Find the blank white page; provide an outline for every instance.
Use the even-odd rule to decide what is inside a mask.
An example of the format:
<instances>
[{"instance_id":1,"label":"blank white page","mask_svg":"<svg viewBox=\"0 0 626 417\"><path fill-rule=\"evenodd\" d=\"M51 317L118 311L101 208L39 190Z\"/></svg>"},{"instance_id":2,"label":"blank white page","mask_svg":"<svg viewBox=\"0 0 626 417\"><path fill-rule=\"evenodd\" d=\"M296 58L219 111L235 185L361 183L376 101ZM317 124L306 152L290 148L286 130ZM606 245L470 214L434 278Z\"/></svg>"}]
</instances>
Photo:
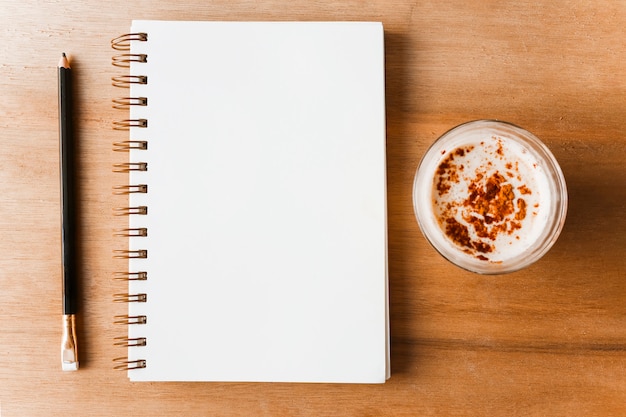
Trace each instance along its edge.
<instances>
[{"instance_id":1,"label":"blank white page","mask_svg":"<svg viewBox=\"0 0 626 417\"><path fill-rule=\"evenodd\" d=\"M131 161L148 163L148 171L130 173L130 184L148 184L148 194L131 194L130 206L147 205L149 214L131 216L130 227L147 227L148 237L130 237L130 249L147 249L148 259L130 259L130 271L148 271L148 281L130 282L130 293L147 293L147 303L129 303L129 315L146 315L146 325L129 325L129 337L147 337L146 347L129 347L129 359L146 359L146 368L128 371L132 381L277 381L382 383L388 375L384 48L382 24L366 22L201 22L133 21L131 32L146 32L147 42L133 41L131 53L147 54L147 63L132 63L131 74L148 76L148 85L132 85L131 97L148 97L147 107L132 106L131 118L147 118L148 128L131 128L130 139L148 141L147 151L131 151Z\"/></svg>"}]
</instances>

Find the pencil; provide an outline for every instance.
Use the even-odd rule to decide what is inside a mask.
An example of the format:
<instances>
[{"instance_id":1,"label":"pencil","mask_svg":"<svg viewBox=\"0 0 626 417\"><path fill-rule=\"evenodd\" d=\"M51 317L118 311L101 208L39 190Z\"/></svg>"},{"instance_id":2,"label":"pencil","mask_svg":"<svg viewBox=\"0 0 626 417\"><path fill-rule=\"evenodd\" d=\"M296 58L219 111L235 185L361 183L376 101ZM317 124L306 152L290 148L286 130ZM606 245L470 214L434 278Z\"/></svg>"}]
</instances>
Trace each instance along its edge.
<instances>
[{"instance_id":1,"label":"pencil","mask_svg":"<svg viewBox=\"0 0 626 417\"><path fill-rule=\"evenodd\" d=\"M73 371L78 370L78 362L76 336L76 294L77 278L75 244L76 232L75 227L76 215L75 211L74 174L74 142L72 92L72 81L71 70L67 56L63 53L58 65L59 92L60 156L60 171L62 242L62 258L63 292L62 296L63 312L63 331L61 353L62 371Z\"/></svg>"}]
</instances>

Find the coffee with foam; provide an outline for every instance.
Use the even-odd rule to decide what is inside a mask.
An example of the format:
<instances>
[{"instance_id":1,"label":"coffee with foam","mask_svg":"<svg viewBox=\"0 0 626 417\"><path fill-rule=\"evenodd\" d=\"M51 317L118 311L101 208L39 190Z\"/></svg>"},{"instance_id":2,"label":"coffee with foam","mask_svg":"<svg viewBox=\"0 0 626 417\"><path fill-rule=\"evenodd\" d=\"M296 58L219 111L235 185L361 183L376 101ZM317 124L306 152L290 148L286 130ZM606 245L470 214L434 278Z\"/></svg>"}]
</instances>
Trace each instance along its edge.
<instances>
[{"instance_id":1,"label":"coffee with foam","mask_svg":"<svg viewBox=\"0 0 626 417\"><path fill-rule=\"evenodd\" d=\"M432 195L433 211L440 227L447 238L464 253L477 259L490 262L503 262L524 252L535 242L545 228L550 204L549 186L546 175L537 160L520 144L495 135L487 137L477 134L466 136L457 148L445 151L434 175Z\"/></svg>"},{"instance_id":2,"label":"coffee with foam","mask_svg":"<svg viewBox=\"0 0 626 417\"><path fill-rule=\"evenodd\" d=\"M463 124L447 132L432 145L422 159L415 178L413 197L415 212L421 229L428 241L446 258L457 265L474 272L495 274L514 271L529 265L543 256L555 242L563 226L567 209L567 192L563 175L553 155L541 141L525 130L505 122L481 120Z\"/></svg>"}]
</instances>

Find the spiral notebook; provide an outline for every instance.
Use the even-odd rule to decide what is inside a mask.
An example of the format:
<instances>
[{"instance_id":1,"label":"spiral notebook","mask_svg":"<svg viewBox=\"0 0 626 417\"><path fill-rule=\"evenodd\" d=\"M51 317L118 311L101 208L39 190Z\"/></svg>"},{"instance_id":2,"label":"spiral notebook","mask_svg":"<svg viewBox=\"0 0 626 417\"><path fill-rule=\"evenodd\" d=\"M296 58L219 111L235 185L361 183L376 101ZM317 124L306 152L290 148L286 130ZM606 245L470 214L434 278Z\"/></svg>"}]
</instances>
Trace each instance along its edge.
<instances>
[{"instance_id":1,"label":"spiral notebook","mask_svg":"<svg viewBox=\"0 0 626 417\"><path fill-rule=\"evenodd\" d=\"M385 88L383 27L376 22L205 22L133 21L130 33L113 40L115 74L113 85L124 88L114 106L123 110L113 128L122 131L114 147L121 159L114 169L121 174L115 192L128 195L129 205L116 210L118 215L128 216L129 227L124 229L114 256L128 259L128 270L115 273L122 284L115 300L128 303L128 313L115 318L124 329L116 342L121 348L116 368L127 369L131 381L242 381L382 383L390 376L387 289Z\"/></svg>"}]
</instances>

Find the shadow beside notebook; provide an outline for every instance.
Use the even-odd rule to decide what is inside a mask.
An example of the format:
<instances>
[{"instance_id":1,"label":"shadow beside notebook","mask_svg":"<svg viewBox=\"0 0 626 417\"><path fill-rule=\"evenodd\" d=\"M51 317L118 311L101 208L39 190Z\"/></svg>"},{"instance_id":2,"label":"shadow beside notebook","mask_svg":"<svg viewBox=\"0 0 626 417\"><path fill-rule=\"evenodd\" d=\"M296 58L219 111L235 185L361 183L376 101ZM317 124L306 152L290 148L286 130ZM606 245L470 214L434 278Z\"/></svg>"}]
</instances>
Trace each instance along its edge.
<instances>
[{"instance_id":1,"label":"shadow beside notebook","mask_svg":"<svg viewBox=\"0 0 626 417\"><path fill-rule=\"evenodd\" d=\"M391 376L406 373L417 365L416 351L412 347L420 335L411 333L420 326L413 323L419 316L415 310L415 293L411 291L419 277L418 272L411 270L414 242L419 235L419 230L414 216L407 216L406 213L412 213L412 180L416 167L414 130L406 115L417 113L412 107L414 98L407 86L411 84L408 79L410 64L417 60L417 49L412 45L413 40L401 33L385 30L386 81L387 158L388 249L390 325L391 339Z\"/></svg>"}]
</instances>

